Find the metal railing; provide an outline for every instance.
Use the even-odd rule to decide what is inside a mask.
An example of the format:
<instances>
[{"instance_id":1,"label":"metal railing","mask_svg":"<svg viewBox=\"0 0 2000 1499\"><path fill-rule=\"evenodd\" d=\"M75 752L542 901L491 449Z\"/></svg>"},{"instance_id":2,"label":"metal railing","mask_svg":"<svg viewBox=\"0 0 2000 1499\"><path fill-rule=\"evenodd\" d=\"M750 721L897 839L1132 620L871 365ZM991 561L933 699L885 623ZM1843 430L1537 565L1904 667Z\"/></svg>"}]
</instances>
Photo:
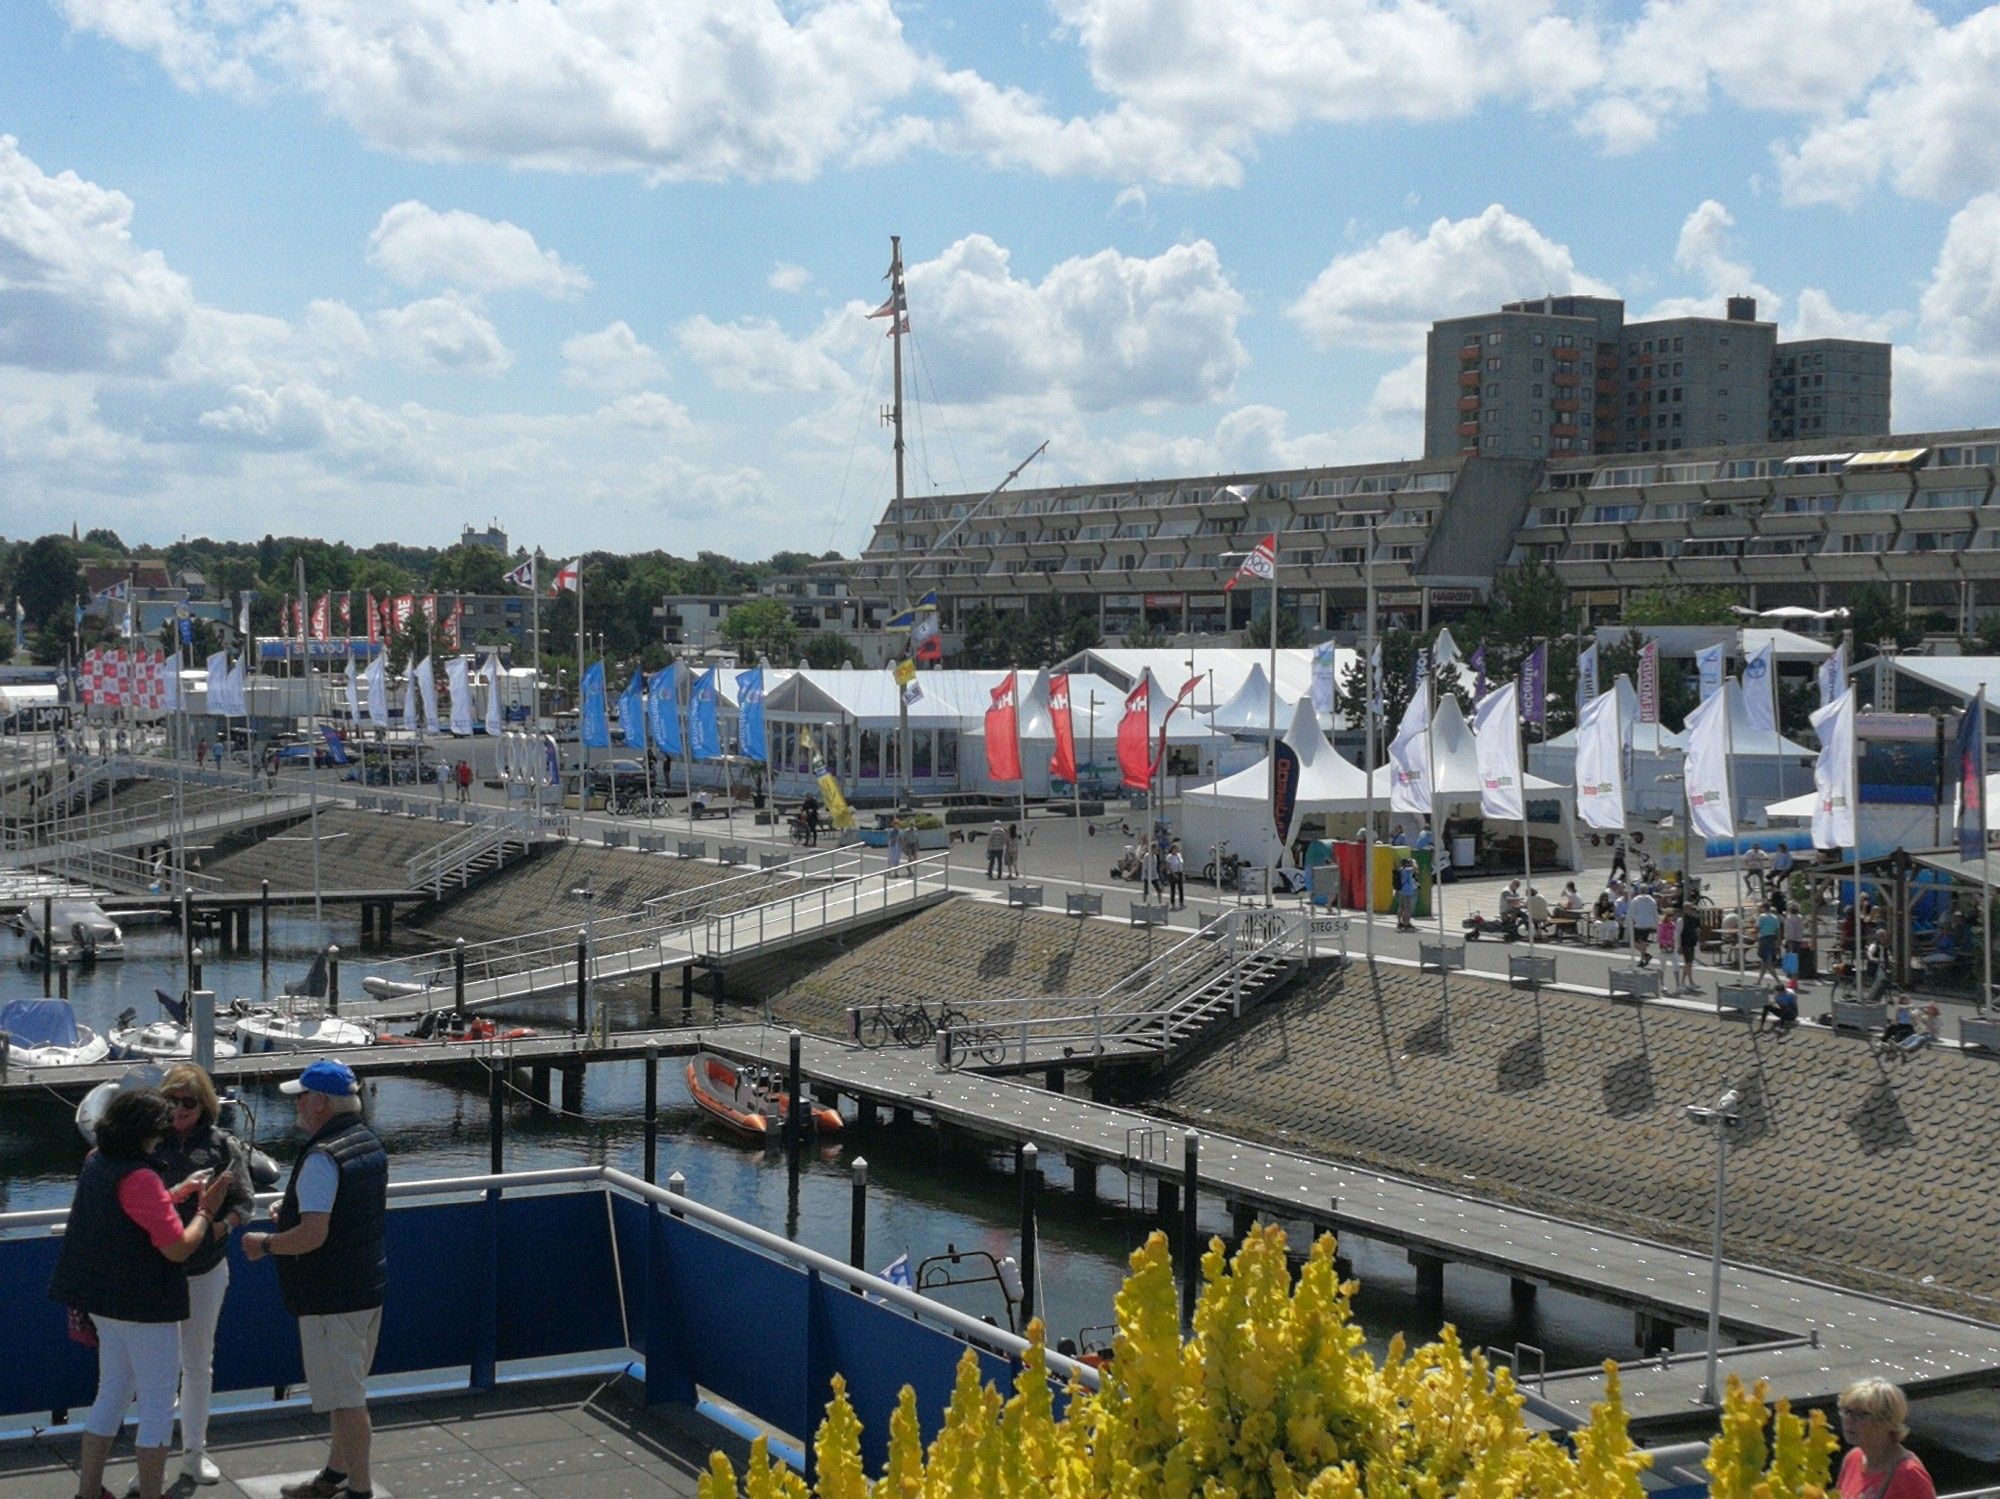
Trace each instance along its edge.
<instances>
[{"instance_id":1,"label":"metal railing","mask_svg":"<svg viewBox=\"0 0 2000 1499\"><path fill-rule=\"evenodd\" d=\"M447 884L465 885L473 865L491 855L499 854L502 863L506 847L517 844L524 850L533 842L532 820L525 814L509 812L476 823L457 834L405 861L405 876L412 889L429 889L435 897L441 897Z\"/></svg>"},{"instance_id":2,"label":"metal railing","mask_svg":"<svg viewBox=\"0 0 2000 1499\"><path fill-rule=\"evenodd\" d=\"M951 869L948 849L908 861L894 868L873 871L762 905L709 915L705 922L703 951L713 958L757 950L774 941L786 940L878 911L883 911L951 890Z\"/></svg>"},{"instance_id":3,"label":"metal railing","mask_svg":"<svg viewBox=\"0 0 2000 1499\"><path fill-rule=\"evenodd\" d=\"M42 817L0 832L0 848L25 854L51 852L64 845L120 837L138 830L148 830L148 837L170 838L176 818L171 798L136 807L108 808L71 817ZM198 786L182 795L180 820L185 825L222 808L244 805L236 792Z\"/></svg>"}]
</instances>

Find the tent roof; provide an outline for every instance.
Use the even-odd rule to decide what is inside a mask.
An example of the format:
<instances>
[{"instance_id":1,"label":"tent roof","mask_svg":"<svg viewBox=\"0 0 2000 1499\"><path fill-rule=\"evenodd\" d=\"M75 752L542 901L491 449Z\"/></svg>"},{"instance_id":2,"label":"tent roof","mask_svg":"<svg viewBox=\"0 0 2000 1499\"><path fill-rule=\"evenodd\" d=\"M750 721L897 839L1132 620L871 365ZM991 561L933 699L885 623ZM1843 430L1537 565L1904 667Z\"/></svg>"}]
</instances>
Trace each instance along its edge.
<instances>
[{"instance_id":1,"label":"tent roof","mask_svg":"<svg viewBox=\"0 0 2000 1499\"><path fill-rule=\"evenodd\" d=\"M1957 657L1895 657L1893 664L1895 669L1927 684L1969 700L1984 686L1989 705L2000 705L2000 656L1961 656Z\"/></svg>"},{"instance_id":2,"label":"tent roof","mask_svg":"<svg viewBox=\"0 0 2000 1499\"><path fill-rule=\"evenodd\" d=\"M1272 720L1281 727L1291 722L1298 699L1272 692L1263 662L1252 664L1241 686L1225 701L1219 701L1212 710L1200 707L1196 710L1215 729L1233 733L1263 733Z\"/></svg>"},{"instance_id":3,"label":"tent roof","mask_svg":"<svg viewBox=\"0 0 2000 1499\"><path fill-rule=\"evenodd\" d=\"M1737 756L1756 756L1816 758L1815 752L1772 731L1760 731L1752 728L1748 717L1747 706L1738 679L1731 677L1725 679L1724 689L1728 696L1732 755Z\"/></svg>"},{"instance_id":4,"label":"tent roof","mask_svg":"<svg viewBox=\"0 0 2000 1499\"><path fill-rule=\"evenodd\" d=\"M775 682L776 672L767 677L765 704L767 713L849 718L866 729L898 725L900 691L887 668L825 670L803 667ZM970 719L982 721L993 690L1008 674L1000 671L928 670L919 672L920 699L908 708L909 723L921 727L961 727ZM733 673L718 673L734 702Z\"/></svg>"},{"instance_id":5,"label":"tent roof","mask_svg":"<svg viewBox=\"0 0 2000 1499\"><path fill-rule=\"evenodd\" d=\"M1365 807L1369 800L1367 775L1335 751L1320 729L1308 699L1294 704L1291 721L1280 738L1299 756L1298 813L1305 814ZM1265 804L1269 799L1269 757L1264 757L1254 765L1209 787L1187 793L1189 801Z\"/></svg>"},{"instance_id":6,"label":"tent roof","mask_svg":"<svg viewBox=\"0 0 2000 1499\"><path fill-rule=\"evenodd\" d=\"M1454 799L1477 798L1482 792L1474 736L1454 696L1444 695L1432 719L1431 748L1434 787L1436 796ZM1569 788L1527 773L1523 770L1523 789L1532 793L1567 792ZM1382 795L1387 799L1386 778Z\"/></svg>"}]
</instances>

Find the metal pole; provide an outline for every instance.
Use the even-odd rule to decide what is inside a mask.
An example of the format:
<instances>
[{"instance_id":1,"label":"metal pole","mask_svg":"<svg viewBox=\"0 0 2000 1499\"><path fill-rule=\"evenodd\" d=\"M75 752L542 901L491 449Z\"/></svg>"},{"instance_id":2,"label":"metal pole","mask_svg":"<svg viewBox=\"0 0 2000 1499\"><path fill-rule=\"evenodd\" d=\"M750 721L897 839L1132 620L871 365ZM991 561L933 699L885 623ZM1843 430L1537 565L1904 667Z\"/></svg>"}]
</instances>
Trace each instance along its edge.
<instances>
[{"instance_id":1,"label":"metal pole","mask_svg":"<svg viewBox=\"0 0 2000 1499\"><path fill-rule=\"evenodd\" d=\"M1724 1217L1726 1186L1727 1116L1718 1110L1712 1122L1716 1137L1716 1183L1709 1304L1708 1309L1706 1371L1702 1403L1711 1406L1717 1402Z\"/></svg>"},{"instance_id":2,"label":"metal pole","mask_svg":"<svg viewBox=\"0 0 2000 1499\"><path fill-rule=\"evenodd\" d=\"M587 954L587 939L584 931L579 928L575 948L575 1028L578 1036L587 1036L589 1032Z\"/></svg>"},{"instance_id":3,"label":"metal pole","mask_svg":"<svg viewBox=\"0 0 2000 1499\"><path fill-rule=\"evenodd\" d=\"M1851 904L1851 975L1854 999L1859 1000L1861 993L1861 960L1865 940L1861 922L1862 861L1862 810L1859 796L1858 767L1861 756L1858 728L1858 696L1855 703L1857 724L1854 748L1851 756L1850 803L1853 815L1855 839L1853 851L1853 888ZM1843 653L1849 677L1846 690L1857 690L1852 686L1857 665L1854 656L1854 638L1851 626L1843 630Z\"/></svg>"},{"instance_id":4,"label":"metal pole","mask_svg":"<svg viewBox=\"0 0 2000 1499\"><path fill-rule=\"evenodd\" d=\"M315 744L316 704L310 661L310 647L305 618L306 601L303 558L301 553L296 559L300 614L300 649L303 681L307 697L307 767L309 783L309 816L312 856L314 919L316 924L323 922L321 862L318 815L318 756Z\"/></svg>"},{"instance_id":5,"label":"metal pole","mask_svg":"<svg viewBox=\"0 0 2000 1499\"><path fill-rule=\"evenodd\" d=\"M1199 1134L1190 1127L1183 1135L1184 1148L1180 1235L1181 1241L1181 1321L1184 1331L1191 1329L1200 1280L1197 1219L1199 1170Z\"/></svg>"},{"instance_id":6,"label":"metal pole","mask_svg":"<svg viewBox=\"0 0 2000 1499\"><path fill-rule=\"evenodd\" d=\"M192 1061L205 1071L212 1070L214 1062L215 1027L214 996L213 991L197 990L189 995L189 1015L192 1032Z\"/></svg>"},{"instance_id":7,"label":"metal pole","mask_svg":"<svg viewBox=\"0 0 2000 1499\"><path fill-rule=\"evenodd\" d=\"M1977 1012L1983 1016L1989 1009L1992 991L1992 910L1993 898L1987 840L1988 836L1986 801L1983 793L1987 775L1986 726L1986 703L1983 686L1976 696L1972 711L1977 713L1978 774L1981 793L1978 805L1981 863L1979 886L1982 906L1982 982Z\"/></svg>"},{"instance_id":8,"label":"metal pole","mask_svg":"<svg viewBox=\"0 0 2000 1499\"><path fill-rule=\"evenodd\" d=\"M195 992L201 986L203 952L200 946L196 945L191 950L189 962L189 993Z\"/></svg>"},{"instance_id":9,"label":"metal pole","mask_svg":"<svg viewBox=\"0 0 2000 1499\"><path fill-rule=\"evenodd\" d=\"M866 1216L868 1173L868 1163L865 1158L857 1156L851 1164L850 1215L850 1264L857 1269L866 1269Z\"/></svg>"},{"instance_id":10,"label":"metal pole","mask_svg":"<svg viewBox=\"0 0 2000 1499\"><path fill-rule=\"evenodd\" d=\"M644 1139L643 1170L644 1178L650 1185L656 1181L658 1131L658 1092L660 1051L658 1045L650 1045L646 1048L645 1065Z\"/></svg>"},{"instance_id":11,"label":"metal pole","mask_svg":"<svg viewBox=\"0 0 2000 1499\"><path fill-rule=\"evenodd\" d=\"M1523 883L1522 906L1529 955L1533 956L1535 949L1535 930L1532 909L1532 871L1531 844L1527 814L1528 805L1525 770L1525 747L1520 750L1520 763L1523 768L1522 783L1519 789L1523 805L1522 822L1524 879ZM1631 897L1628 895L1628 914ZM1522 732L1517 728L1517 736Z\"/></svg>"},{"instance_id":12,"label":"metal pole","mask_svg":"<svg viewBox=\"0 0 2000 1499\"><path fill-rule=\"evenodd\" d=\"M806 1117L803 1098L802 1061L802 1034L795 1027L788 1035L787 1106L785 1127L788 1142L795 1151L804 1138Z\"/></svg>"},{"instance_id":13,"label":"metal pole","mask_svg":"<svg viewBox=\"0 0 2000 1499\"><path fill-rule=\"evenodd\" d=\"M493 1059L489 1064L489 1137L490 1173L497 1176L504 1172L503 1091L504 1081L500 1063Z\"/></svg>"},{"instance_id":14,"label":"metal pole","mask_svg":"<svg viewBox=\"0 0 2000 1499\"><path fill-rule=\"evenodd\" d=\"M1371 969L1374 963L1373 856L1375 844L1375 810L1373 776L1375 771L1376 703L1378 688L1374 660L1376 641L1376 602L1374 572L1376 541L1376 519L1370 515L1364 563L1365 614L1363 652L1364 677L1366 681L1364 756L1366 811L1362 900L1365 952Z\"/></svg>"},{"instance_id":15,"label":"metal pole","mask_svg":"<svg viewBox=\"0 0 2000 1499\"><path fill-rule=\"evenodd\" d=\"M1279 533L1273 530L1269 622L1266 757L1267 769L1267 808L1276 808L1276 674L1279 595L1278 580ZM1283 856L1281 842L1273 828L1272 854L1265 860L1265 907L1272 907L1276 868ZM1218 887L1221 872L1218 863Z\"/></svg>"},{"instance_id":16,"label":"metal pole","mask_svg":"<svg viewBox=\"0 0 2000 1499\"><path fill-rule=\"evenodd\" d=\"M454 1013L462 1018L465 1014L466 994L466 943L463 937L456 939L453 952L453 963Z\"/></svg>"},{"instance_id":17,"label":"metal pole","mask_svg":"<svg viewBox=\"0 0 2000 1499\"><path fill-rule=\"evenodd\" d=\"M339 986L339 972L340 950L337 945L330 945L327 949L327 1010L330 1015L337 1015L339 1010L340 991Z\"/></svg>"},{"instance_id":18,"label":"metal pole","mask_svg":"<svg viewBox=\"0 0 2000 1499\"><path fill-rule=\"evenodd\" d=\"M1036 1202L1040 1180L1038 1147L1030 1141L1022 1147L1020 1154L1020 1214L1022 1306L1024 1327L1035 1315L1038 1251Z\"/></svg>"},{"instance_id":19,"label":"metal pole","mask_svg":"<svg viewBox=\"0 0 2000 1499\"><path fill-rule=\"evenodd\" d=\"M271 937L270 928L271 912L269 879L260 881L260 968L261 972L260 993L268 997L270 990L270 965Z\"/></svg>"},{"instance_id":20,"label":"metal pole","mask_svg":"<svg viewBox=\"0 0 2000 1499\"><path fill-rule=\"evenodd\" d=\"M43 900L42 926L43 930L42 957L43 994L46 998L51 994L53 982L52 897L45 896ZM184 912L186 898L184 894ZM184 917L184 934L186 929Z\"/></svg>"}]
</instances>

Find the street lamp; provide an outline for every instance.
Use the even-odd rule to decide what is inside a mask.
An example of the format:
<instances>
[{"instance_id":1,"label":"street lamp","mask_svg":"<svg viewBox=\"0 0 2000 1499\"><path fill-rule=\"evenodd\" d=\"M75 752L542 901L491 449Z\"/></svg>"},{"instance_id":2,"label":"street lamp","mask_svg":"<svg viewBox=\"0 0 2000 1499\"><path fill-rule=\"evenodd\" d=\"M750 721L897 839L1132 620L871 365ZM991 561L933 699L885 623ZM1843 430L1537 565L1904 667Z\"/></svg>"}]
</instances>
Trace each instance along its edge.
<instances>
[{"instance_id":1,"label":"street lamp","mask_svg":"<svg viewBox=\"0 0 2000 1499\"><path fill-rule=\"evenodd\" d=\"M1701 1403L1713 1407L1717 1402L1723 1238L1727 1149L1730 1131L1740 1127L1742 1121L1738 1111L1742 1097L1736 1088L1723 1090L1712 1106L1686 1105L1683 1111L1690 1120L1714 1132L1716 1143L1716 1190L1708 1319L1706 1373Z\"/></svg>"}]
</instances>

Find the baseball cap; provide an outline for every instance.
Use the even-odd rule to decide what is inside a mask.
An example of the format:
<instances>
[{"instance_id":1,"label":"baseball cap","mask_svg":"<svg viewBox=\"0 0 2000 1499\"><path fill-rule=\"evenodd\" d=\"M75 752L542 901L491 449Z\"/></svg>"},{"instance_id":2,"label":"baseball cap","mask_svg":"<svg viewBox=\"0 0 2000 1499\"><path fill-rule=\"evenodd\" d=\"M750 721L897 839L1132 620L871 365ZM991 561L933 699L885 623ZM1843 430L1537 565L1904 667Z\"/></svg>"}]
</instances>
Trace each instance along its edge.
<instances>
[{"instance_id":1,"label":"baseball cap","mask_svg":"<svg viewBox=\"0 0 2000 1499\"><path fill-rule=\"evenodd\" d=\"M279 1091L289 1095L296 1095L309 1091L339 1097L358 1095L358 1083L354 1073L344 1062L330 1058L316 1061L307 1066L297 1079L283 1082L279 1086Z\"/></svg>"}]
</instances>

